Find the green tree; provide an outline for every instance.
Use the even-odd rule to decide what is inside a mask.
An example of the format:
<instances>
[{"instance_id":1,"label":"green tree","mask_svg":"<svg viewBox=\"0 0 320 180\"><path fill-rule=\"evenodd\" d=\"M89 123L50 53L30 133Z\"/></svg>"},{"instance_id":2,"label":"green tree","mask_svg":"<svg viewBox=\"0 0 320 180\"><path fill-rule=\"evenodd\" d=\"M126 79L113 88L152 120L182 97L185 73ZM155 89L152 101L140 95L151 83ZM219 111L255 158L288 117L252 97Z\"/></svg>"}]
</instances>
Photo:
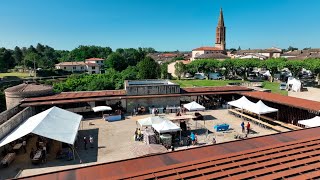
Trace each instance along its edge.
<instances>
[{"instance_id":1,"label":"green tree","mask_svg":"<svg viewBox=\"0 0 320 180\"><path fill-rule=\"evenodd\" d=\"M289 60L291 61L287 61L285 64L285 68L286 66L292 73L294 77L297 77L299 73L305 66L304 62L300 60Z\"/></svg>"},{"instance_id":2,"label":"green tree","mask_svg":"<svg viewBox=\"0 0 320 180\"><path fill-rule=\"evenodd\" d=\"M106 69L107 68L112 68L116 70L116 71L120 71L124 70L129 66L126 63L126 61L122 55L116 52L112 53L111 53L106 60L107 61L104 61Z\"/></svg>"},{"instance_id":3,"label":"green tree","mask_svg":"<svg viewBox=\"0 0 320 180\"><path fill-rule=\"evenodd\" d=\"M16 66L18 64L20 64L20 66L23 61L23 53L19 47L17 45L14 49L13 53L13 57L15 61Z\"/></svg>"},{"instance_id":4,"label":"green tree","mask_svg":"<svg viewBox=\"0 0 320 180\"><path fill-rule=\"evenodd\" d=\"M176 62L175 66L174 64L175 69L175 73L177 76L180 81L182 75L185 73L186 69L186 67L184 63L180 62Z\"/></svg>"},{"instance_id":5,"label":"green tree","mask_svg":"<svg viewBox=\"0 0 320 180\"><path fill-rule=\"evenodd\" d=\"M128 67L124 70L121 72L121 76L123 80L136 80L138 77L138 70L136 66L130 66Z\"/></svg>"},{"instance_id":6,"label":"green tree","mask_svg":"<svg viewBox=\"0 0 320 180\"><path fill-rule=\"evenodd\" d=\"M264 61L262 61L261 66L266 67L270 72L272 76L271 77L270 81L272 82L275 74L281 69L282 65L286 60L287 59L277 58L271 58L273 59L268 59Z\"/></svg>"},{"instance_id":7,"label":"green tree","mask_svg":"<svg viewBox=\"0 0 320 180\"><path fill-rule=\"evenodd\" d=\"M14 67L15 63L13 62L15 61L12 55L12 52L9 50L5 48L0 48L0 72L5 72L9 69L13 67Z\"/></svg>"},{"instance_id":8,"label":"green tree","mask_svg":"<svg viewBox=\"0 0 320 180\"><path fill-rule=\"evenodd\" d=\"M141 79L157 79L160 75L160 68L158 63L154 61L151 57L147 57L145 58L137 64L138 70L138 78Z\"/></svg>"},{"instance_id":9,"label":"green tree","mask_svg":"<svg viewBox=\"0 0 320 180\"><path fill-rule=\"evenodd\" d=\"M306 61L305 59L305 64L306 68L312 71L316 76L317 82L318 80L318 85L320 85L320 60L318 59L307 59Z\"/></svg>"}]
</instances>

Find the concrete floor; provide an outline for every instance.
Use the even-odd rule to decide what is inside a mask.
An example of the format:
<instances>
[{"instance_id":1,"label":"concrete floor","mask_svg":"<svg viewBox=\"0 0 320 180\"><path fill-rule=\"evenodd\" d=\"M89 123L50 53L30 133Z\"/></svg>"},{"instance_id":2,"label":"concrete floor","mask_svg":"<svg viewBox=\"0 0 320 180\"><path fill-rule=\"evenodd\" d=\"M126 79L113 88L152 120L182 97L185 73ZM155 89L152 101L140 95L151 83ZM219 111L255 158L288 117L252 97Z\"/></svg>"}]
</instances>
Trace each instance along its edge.
<instances>
[{"instance_id":1,"label":"concrete floor","mask_svg":"<svg viewBox=\"0 0 320 180\"><path fill-rule=\"evenodd\" d=\"M289 91L288 94L290 96L300 98L316 101L319 101L320 103L320 89L318 88L307 87L308 91L299 92L295 92Z\"/></svg>"},{"instance_id":2,"label":"concrete floor","mask_svg":"<svg viewBox=\"0 0 320 180\"><path fill-rule=\"evenodd\" d=\"M132 147L143 144L144 143L134 141L134 132L137 125L136 120L151 116L149 115L144 115L142 116L133 116L135 117L128 116L126 120L114 122L109 122L105 121L100 118L96 119L86 119L83 123L83 128L79 133L79 140L77 151L82 161L81 165L79 159L73 161L64 161L52 160L45 164L37 166L32 165L27 155L24 159L22 156L18 156L14 162L8 168L0 169L1 179L5 178L14 177L21 169L20 177L54 171L100 163L116 161L136 157L136 154L132 152ZM203 131L198 134L198 142L202 145L211 144L213 136L215 137L217 142L218 143L235 140L233 135L236 134L241 133L241 119L229 114L225 108L220 110L212 110L201 112L207 120L205 121L190 121L190 126L192 130L199 129L207 128L209 133L208 134ZM251 126L253 133L249 134L248 137L253 137L276 133L275 131L262 128L252 123ZM82 142L83 136L87 136L92 135L95 141L95 148L85 150ZM230 125L231 130L224 132L220 132L218 133L214 132L213 126L222 123L226 123ZM185 147L177 147L176 150L195 147L200 145Z\"/></svg>"}]
</instances>

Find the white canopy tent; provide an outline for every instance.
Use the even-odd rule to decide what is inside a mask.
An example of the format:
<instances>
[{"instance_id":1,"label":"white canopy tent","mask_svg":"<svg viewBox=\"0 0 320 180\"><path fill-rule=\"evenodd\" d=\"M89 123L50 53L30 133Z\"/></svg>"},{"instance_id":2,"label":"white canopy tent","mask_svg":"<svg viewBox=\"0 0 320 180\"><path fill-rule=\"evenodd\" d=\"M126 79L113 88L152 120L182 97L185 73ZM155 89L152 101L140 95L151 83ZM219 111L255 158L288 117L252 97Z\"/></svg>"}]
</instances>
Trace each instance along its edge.
<instances>
[{"instance_id":1,"label":"white canopy tent","mask_svg":"<svg viewBox=\"0 0 320 180\"><path fill-rule=\"evenodd\" d=\"M315 117L310 119L304 120L300 120L299 119L298 124L304 125L306 128L316 127L320 126L320 118L319 116L315 116Z\"/></svg>"},{"instance_id":2,"label":"white canopy tent","mask_svg":"<svg viewBox=\"0 0 320 180\"><path fill-rule=\"evenodd\" d=\"M152 124L152 126L159 134L162 133L174 132L181 131L181 128L175 124L168 120L164 120L163 122L156 124Z\"/></svg>"},{"instance_id":3,"label":"white canopy tent","mask_svg":"<svg viewBox=\"0 0 320 180\"><path fill-rule=\"evenodd\" d=\"M298 80L294 78L288 78L287 86L288 86L292 85L291 86L292 91L296 92L300 92L301 90L301 85L302 85L300 80Z\"/></svg>"},{"instance_id":4,"label":"white canopy tent","mask_svg":"<svg viewBox=\"0 0 320 180\"><path fill-rule=\"evenodd\" d=\"M184 104L183 106L190 111L201 111L205 110L205 107L197 103L197 102L194 101L187 104Z\"/></svg>"},{"instance_id":5,"label":"white canopy tent","mask_svg":"<svg viewBox=\"0 0 320 180\"><path fill-rule=\"evenodd\" d=\"M274 112L278 112L278 109L273 108L266 105L260 100L253 106L248 106L244 108L246 110L254 113L259 115L264 114L272 113Z\"/></svg>"},{"instance_id":6,"label":"white canopy tent","mask_svg":"<svg viewBox=\"0 0 320 180\"><path fill-rule=\"evenodd\" d=\"M230 105L238 108L245 109L247 107L253 106L256 104L254 103L249 100L244 96L242 96L242 97L236 100L229 102L228 101L228 105Z\"/></svg>"},{"instance_id":7,"label":"white canopy tent","mask_svg":"<svg viewBox=\"0 0 320 180\"><path fill-rule=\"evenodd\" d=\"M154 124L158 124L166 120L167 119L162 118L158 116L152 116L150 117L138 120L137 123L142 127L152 126Z\"/></svg>"},{"instance_id":8,"label":"white canopy tent","mask_svg":"<svg viewBox=\"0 0 320 180\"><path fill-rule=\"evenodd\" d=\"M80 123L83 118L82 116L75 113L64 110L57 107L53 107L29 118L8 135L0 141L0 147L5 145L30 133L32 133L48 138L62 142L72 145L74 144L78 131Z\"/></svg>"}]
</instances>

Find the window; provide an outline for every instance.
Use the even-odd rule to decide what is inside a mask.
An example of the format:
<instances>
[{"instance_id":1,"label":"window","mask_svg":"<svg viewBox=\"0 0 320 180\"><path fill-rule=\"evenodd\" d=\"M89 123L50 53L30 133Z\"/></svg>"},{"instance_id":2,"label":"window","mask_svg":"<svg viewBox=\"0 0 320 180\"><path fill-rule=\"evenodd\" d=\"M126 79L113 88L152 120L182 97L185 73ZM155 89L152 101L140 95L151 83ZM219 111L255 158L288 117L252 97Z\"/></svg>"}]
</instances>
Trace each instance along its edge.
<instances>
[{"instance_id":1,"label":"window","mask_svg":"<svg viewBox=\"0 0 320 180\"><path fill-rule=\"evenodd\" d=\"M64 70L66 70L66 67L64 67Z\"/></svg>"},{"instance_id":2,"label":"window","mask_svg":"<svg viewBox=\"0 0 320 180\"><path fill-rule=\"evenodd\" d=\"M95 68L95 66L92 66L93 71Z\"/></svg>"},{"instance_id":3,"label":"window","mask_svg":"<svg viewBox=\"0 0 320 180\"><path fill-rule=\"evenodd\" d=\"M85 67L81 67L81 70L85 69L83 68Z\"/></svg>"},{"instance_id":4,"label":"window","mask_svg":"<svg viewBox=\"0 0 320 180\"><path fill-rule=\"evenodd\" d=\"M74 65L73 69L75 70L76 68Z\"/></svg>"},{"instance_id":5,"label":"window","mask_svg":"<svg viewBox=\"0 0 320 180\"><path fill-rule=\"evenodd\" d=\"M92 74L95 74L95 71L92 71Z\"/></svg>"}]
</instances>

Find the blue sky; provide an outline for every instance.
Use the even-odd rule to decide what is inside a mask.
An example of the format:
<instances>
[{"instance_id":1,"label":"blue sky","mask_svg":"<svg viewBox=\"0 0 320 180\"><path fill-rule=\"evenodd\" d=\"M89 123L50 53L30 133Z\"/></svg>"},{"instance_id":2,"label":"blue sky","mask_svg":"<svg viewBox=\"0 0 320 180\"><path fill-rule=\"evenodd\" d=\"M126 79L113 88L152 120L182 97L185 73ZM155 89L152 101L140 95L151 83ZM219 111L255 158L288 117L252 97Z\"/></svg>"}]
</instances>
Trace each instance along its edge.
<instances>
[{"instance_id":1,"label":"blue sky","mask_svg":"<svg viewBox=\"0 0 320 180\"><path fill-rule=\"evenodd\" d=\"M220 6L224 11L225 24L227 28L227 48L259 48L277 47L286 48L290 45L301 48L308 47L320 47L320 10L320 0L314 0L2 0L0 7L0 45L9 48L16 46L28 46L39 42L60 49L70 50L80 45L90 45L109 46L113 49L135 47L153 47L157 50L191 50L195 47L213 45L215 37L215 32Z\"/></svg>"}]
</instances>

